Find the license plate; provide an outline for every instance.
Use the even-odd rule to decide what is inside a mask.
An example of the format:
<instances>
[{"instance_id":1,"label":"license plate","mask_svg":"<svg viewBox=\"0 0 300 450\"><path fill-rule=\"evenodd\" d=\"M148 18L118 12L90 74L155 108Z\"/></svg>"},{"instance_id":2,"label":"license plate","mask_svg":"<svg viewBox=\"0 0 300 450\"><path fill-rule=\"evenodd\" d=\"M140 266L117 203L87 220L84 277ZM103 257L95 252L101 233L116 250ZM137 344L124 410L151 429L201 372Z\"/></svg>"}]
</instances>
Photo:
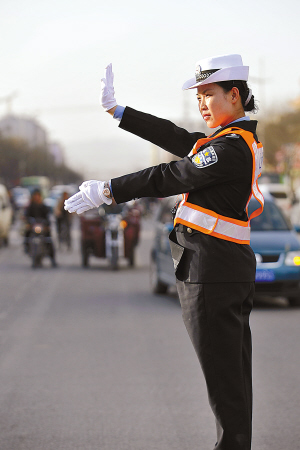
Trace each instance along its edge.
<instances>
[{"instance_id":1,"label":"license plate","mask_svg":"<svg viewBox=\"0 0 300 450\"><path fill-rule=\"evenodd\" d=\"M275 275L273 271L273 270L262 269L258 269L256 272L255 282L271 282L275 280Z\"/></svg>"}]
</instances>

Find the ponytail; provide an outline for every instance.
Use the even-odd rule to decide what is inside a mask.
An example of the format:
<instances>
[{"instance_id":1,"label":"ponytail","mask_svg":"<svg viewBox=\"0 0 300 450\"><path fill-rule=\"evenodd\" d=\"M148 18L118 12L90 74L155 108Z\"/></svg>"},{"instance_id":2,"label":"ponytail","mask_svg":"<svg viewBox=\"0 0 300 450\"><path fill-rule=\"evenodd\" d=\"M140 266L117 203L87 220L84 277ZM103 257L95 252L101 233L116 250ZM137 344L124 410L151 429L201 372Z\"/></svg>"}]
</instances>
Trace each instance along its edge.
<instances>
[{"instance_id":1,"label":"ponytail","mask_svg":"<svg viewBox=\"0 0 300 450\"><path fill-rule=\"evenodd\" d=\"M246 81L238 80L232 80L228 81L216 82L216 84L220 86L225 92L229 92L233 87L236 87L239 91L244 111L249 112L255 113L258 111L258 107L251 90L248 86Z\"/></svg>"}]
</instances>

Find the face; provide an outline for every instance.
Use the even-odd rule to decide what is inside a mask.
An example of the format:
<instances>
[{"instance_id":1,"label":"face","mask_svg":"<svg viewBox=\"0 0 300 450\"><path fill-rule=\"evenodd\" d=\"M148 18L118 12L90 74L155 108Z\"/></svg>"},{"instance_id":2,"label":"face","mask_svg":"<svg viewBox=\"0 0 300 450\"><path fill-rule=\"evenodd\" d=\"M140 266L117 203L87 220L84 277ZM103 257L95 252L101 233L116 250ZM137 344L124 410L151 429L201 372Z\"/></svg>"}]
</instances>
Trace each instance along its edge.
<instances>
[{"instance_id":1,"label":"face","mask_svg":"<svg viewBox=\"0 0 300 450\"><path fill-rule=\"evenodd\" d=\"M32 196L32 202L35 203L39 204L42 203L42 198L40 193L34 193Z\"/></svg>"},{"instance_id":2,"label":"face","mask_svg":"<svg viewBox=\"0 0 300 450\"><path fill-rule=\"evenodd\" d=\"M209 128L215 128L219 126L223 127L237 118L239 109L237 107L237 101L239 97L239 92L237 88L234 88L230 91L226 93L220 86L215 83L205 84L207 85L198 86L197 91L198 106L201 114L206 123Z\"/></svg>"}]
</instances>

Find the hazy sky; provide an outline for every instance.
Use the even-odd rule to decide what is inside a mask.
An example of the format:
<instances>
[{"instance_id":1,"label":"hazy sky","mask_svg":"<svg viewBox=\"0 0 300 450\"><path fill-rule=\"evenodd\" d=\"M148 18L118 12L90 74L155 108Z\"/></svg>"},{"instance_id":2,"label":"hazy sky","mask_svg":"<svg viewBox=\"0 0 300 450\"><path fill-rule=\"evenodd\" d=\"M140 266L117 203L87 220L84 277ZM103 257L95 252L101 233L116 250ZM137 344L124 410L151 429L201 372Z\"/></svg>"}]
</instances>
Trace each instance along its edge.
<instances>
[{"instance_id":1,"label":"hazy sky","mask_svg":"<svg viewBox=\"0 0 300 450\"><path fill-rule=\"evenodd\" d=\"M84 168L86 174L95 176L107 170L107 178L151 164L149 146L119 129L116 122L99 107L100 80L108 63L112 62L115 75L116 98L119 104L126 105L175 121L182 120L185 109L193 118L198 113L195 92L181 92L183 81L193 76L196 61L210 56L231 53L241 53L245 65L250 65L250 84L256 97L261 103L261 110L285 108L290 100L300 95L300 60L298 53L300 38L300 4L298 0L275 1L255 0L244 2L214 0L210 1L196 0L153 0L147 3L135 0L119 1L84 0L54 0L47 2L36 0L0 0L0 51L1 71L0 98L16 90L18 95L13 103L13 113L33 115L46 127L52 140L57 140L64 146L68 161L73 167ZM0 102L0 114L5 115L5 104ZM264 78L265 84L257 84L256 78ZM184 101L190 106L184 109Z\"/></svg>"}]
</instances>

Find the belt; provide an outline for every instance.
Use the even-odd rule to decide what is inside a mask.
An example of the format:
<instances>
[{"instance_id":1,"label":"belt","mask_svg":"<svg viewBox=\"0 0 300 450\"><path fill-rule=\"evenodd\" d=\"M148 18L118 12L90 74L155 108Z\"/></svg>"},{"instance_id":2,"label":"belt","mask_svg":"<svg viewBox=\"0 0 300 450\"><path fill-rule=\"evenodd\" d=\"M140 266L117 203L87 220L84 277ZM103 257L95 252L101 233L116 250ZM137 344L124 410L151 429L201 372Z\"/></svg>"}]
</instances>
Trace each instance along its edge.
<instances>
[{"instance_id":1,"label":"belt","mask_svg":"<svg viewBox=\"0 0 300 450\"><path fill-rule=\"evenodd\" d=\"M183 232L192 233L190 232L200 233L199 231L186 226L180 223L179 223L175 225L175 231L182 232Z\"/></svg>"}]
</instances>

